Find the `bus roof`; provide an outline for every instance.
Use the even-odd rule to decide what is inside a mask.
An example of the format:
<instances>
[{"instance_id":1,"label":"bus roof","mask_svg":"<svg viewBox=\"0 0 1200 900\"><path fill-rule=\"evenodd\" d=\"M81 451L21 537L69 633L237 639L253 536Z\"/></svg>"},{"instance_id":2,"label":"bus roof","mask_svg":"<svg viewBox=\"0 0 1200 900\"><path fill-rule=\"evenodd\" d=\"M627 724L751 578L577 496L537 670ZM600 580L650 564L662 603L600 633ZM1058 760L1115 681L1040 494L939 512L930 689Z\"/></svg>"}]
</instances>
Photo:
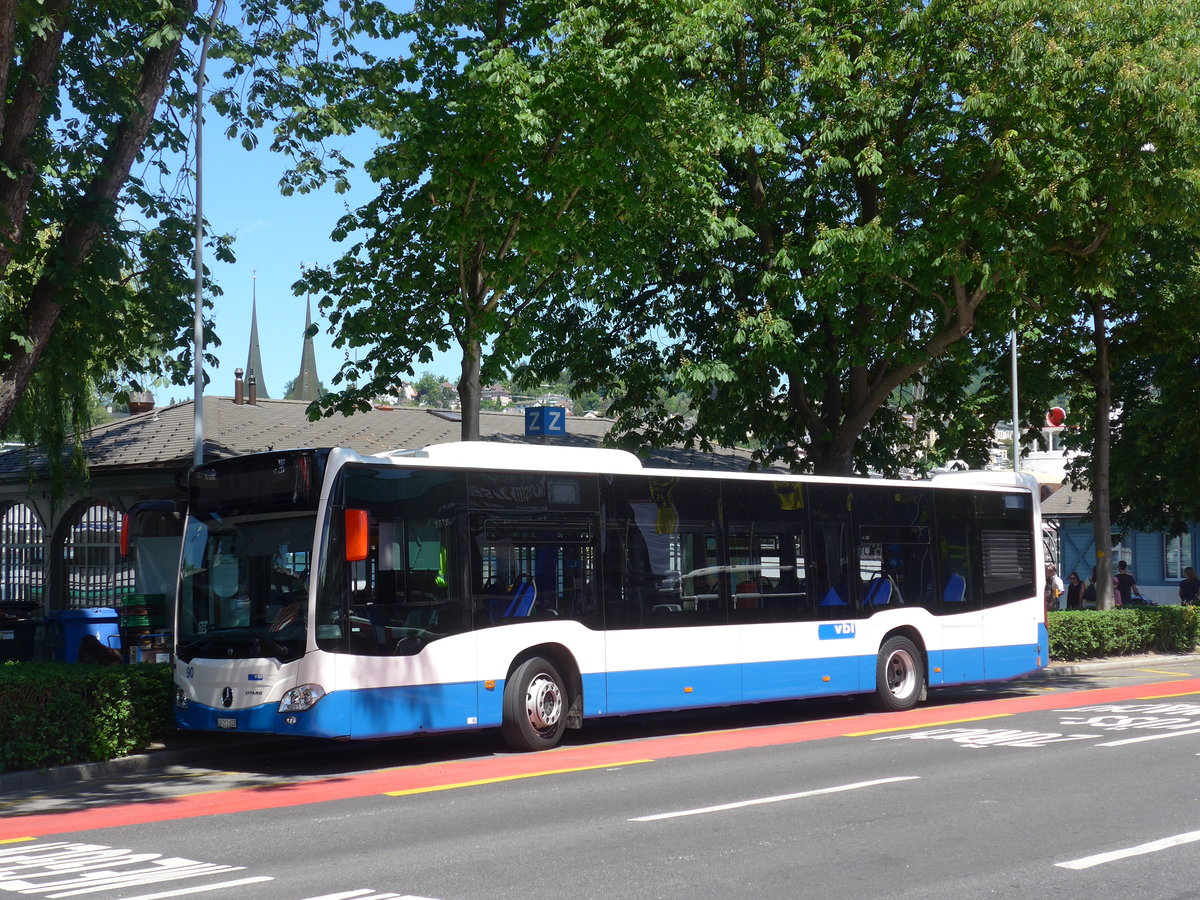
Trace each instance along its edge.
<instances>
[{"instance_id":1,"label":"bus roof","mask_svg":"<svg viewBox=\"0 0 1200 900\"><path fill-rule=\"evenodd\" d=\"M459 441L432 445L417 449L400 449L378 454L372 457L401 464L410 463L458 468L502 469L514 471L528 471L664 475L701 477L717 475L730 478L732 473L701 470L646 468L632 452L614 449L483 441ZM923 484L964 489L973 487L988 489L1021 488L1038 495L1036 478L1028 474L996 471L969 470L938 475L929 480L911 481L872 478L874 482L913 485ZM797 479L813 483L859 481L859 477L847 478L815 475L795 476L780 472L738 472L733 477L755 480Z\"/></svg>"},{"instance_id":2,"label":"bus roof","mask_svg":"<svg viewBox=\"0 0 1200 900\"><path fill-rule=\"evenodd\" d=\"M426 460L433 464L448 466L565 472L592 472L641 473L643 468L637 456L627 451L613 449L570 447L487 441L461 441L433 445L415 450L396 450L375 455L376 457L401 462Z\"/></svg>"}]
</instances>

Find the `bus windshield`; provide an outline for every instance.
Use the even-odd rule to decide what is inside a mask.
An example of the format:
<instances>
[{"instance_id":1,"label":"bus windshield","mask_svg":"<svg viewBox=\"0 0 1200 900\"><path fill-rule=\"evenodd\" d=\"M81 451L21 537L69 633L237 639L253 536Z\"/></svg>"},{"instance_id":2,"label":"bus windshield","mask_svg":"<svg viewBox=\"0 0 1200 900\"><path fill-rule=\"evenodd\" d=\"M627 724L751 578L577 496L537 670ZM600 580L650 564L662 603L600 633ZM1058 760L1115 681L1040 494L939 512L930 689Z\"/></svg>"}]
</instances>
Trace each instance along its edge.
<instances>
[{"instance_id":1,"label":"bus windshield","mask_svg":"<svg viewBox=\"0 0 1200 900\"><path fill-rule=\"evenodd\" d=\"M178 656L186 662L194 658L275 658L284 663L304 654L308 589L315 524L314 512L288 515L222 517L216 514L202 514L189 520L184 538L178 620Z\"/></svg>"}]
</instances>

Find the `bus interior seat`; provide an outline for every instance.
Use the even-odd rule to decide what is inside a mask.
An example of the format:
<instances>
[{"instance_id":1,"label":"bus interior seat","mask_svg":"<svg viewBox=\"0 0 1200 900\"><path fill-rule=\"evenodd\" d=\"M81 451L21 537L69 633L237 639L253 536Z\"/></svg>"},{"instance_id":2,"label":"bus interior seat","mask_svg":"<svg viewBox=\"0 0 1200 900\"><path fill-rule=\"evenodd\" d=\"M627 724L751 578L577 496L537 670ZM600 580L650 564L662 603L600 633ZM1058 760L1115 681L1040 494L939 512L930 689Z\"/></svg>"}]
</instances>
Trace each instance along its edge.
<instances>
[{"instance_id":1,"label":"bus interior seat","mask_svg":"<svg viewBox=\"0 0 1200 900\"><path fill-rule=\"evenodd\" d=\"M833 606L844 606L848 605L846 601L839 590L835 586L829 588L819 605L824 607Z\"/></svg>"},{"instance_id":2,"label":"bus interior seat","mask_svg":"<svg viewBox=\"0 0 1200 900\"><path fill-rule=\"evenodd\" d=\"M520 576L516 589L513 594L511 601L503 614L503 618L511 618L526 617L530 615L536 598L536 586L528 576Z\"/></svg>"},{"instance_id":3,"label":"bus interior seat","mask_svg":"<svg viewBox=\"0 0 1200 900\"><path fill-rule=\"evenodd\" d=\"M867 590L864 601L866 606L883 606L889 603L892 593L892 582L887 576L877 576L872 578Z\"/></svg>"},{"instance_id":4,"label":"bus interior seat","mask_svg":"<svg viewBox=\"0 0 1200 900\"><path fill-rule=\"evenodd\" d=\"M965 578L960 574L954 573L949 576L943 594L943 601L949 603L962 602L965 598Z\"/></svg>"}]
</instances>

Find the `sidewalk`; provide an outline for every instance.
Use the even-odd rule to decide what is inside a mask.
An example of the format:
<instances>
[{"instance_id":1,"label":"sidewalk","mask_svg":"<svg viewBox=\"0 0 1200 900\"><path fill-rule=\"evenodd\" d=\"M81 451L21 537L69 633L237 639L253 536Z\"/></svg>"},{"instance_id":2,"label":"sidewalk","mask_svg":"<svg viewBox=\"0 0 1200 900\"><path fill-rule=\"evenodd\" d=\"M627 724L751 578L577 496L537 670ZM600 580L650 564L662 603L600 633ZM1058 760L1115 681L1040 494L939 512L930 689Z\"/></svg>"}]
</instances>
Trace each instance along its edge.
<instances>
[{"instance_id":1,"label":"sidewalk","mask_svg":"<svg viewBox=\"0 0 1200 900\"><path fill-rule=\"evenodd\" d=\"M261 743L265 747L282 743L293 743L294 739L269 735L242 735L179 733L161 744L153 745L141 753L104 762L71 764L40 770L0 773L0 796L13 792L30 791L58 785L154 772L175 766L209 769L220 768L223 759L243 753L250 747ZM1027 677L1051 675L1066 676L1081 675L1113 669L1155 667L1181 662L1200 663L1199 654L1154 654L1054 663Z\"/></svg>"}]
</instances>

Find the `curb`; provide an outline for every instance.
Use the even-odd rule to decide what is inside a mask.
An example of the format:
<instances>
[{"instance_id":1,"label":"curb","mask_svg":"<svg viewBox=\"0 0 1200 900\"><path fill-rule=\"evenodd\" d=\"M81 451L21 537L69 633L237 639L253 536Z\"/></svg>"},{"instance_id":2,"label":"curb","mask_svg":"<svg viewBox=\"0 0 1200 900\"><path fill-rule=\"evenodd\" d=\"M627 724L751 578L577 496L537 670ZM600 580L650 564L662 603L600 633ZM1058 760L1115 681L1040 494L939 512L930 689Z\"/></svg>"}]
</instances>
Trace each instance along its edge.
<instances>
[{"instance_id":1,"label":"curb","mask_svg":"<svg viewBox=\"0 0 1200 900\"><path fill-rule=\"evenodd\" d=\"M29 790L62 784L86 781L150 771L177 763L172 757L181 757L193 750L159 751L152 747L147 752L106 761L70 764L45 769L0 773L0 793Z\"/></svg>"},{"instance_id":2,"label":"curb","mask_svg":"<svg viewBox=\"0 0 1200 900\"><path fill-rule=\"evenodd\" d=\"M1086 674L1111 669L1142 667L1147 664L1157 665L1175 662L1200 662L1200 654L1155 655L1110 657L1098 659L1088 659L1071 662L1053 663L1044 668L1041 672L1062 675Z\"/></svg>"},{"instance_id":3,"label":"curb","mask_svg":"<svg viewBox=\"0 0 1200 900\"><path fill-rule=\"evenodd\" d=\"M141 753L105 761L68 764L43 769L0 773L0 796L10 792L28 791L65 784L158 771L171 766L202 765L213 766L216 757L243 750L252 745L295 739L281 738L273 735L253 736L242 736L236 746L221 742L207 742L205 736L182 736L178 739L195 741L184 745L153 744Z\"/></svg>"}]
</instances>

